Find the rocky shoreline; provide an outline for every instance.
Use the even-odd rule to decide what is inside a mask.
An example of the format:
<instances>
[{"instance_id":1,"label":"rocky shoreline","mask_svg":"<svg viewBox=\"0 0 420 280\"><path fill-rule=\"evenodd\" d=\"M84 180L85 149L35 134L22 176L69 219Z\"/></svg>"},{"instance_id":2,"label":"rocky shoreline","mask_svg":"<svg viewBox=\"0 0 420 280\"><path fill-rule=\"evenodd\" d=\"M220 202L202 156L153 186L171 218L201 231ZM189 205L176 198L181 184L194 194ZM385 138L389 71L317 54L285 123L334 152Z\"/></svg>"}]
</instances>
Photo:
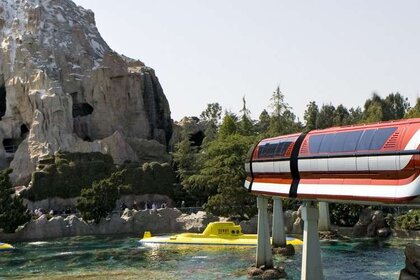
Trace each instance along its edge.
<instances>
[{"instance_id":1,"label":"rocky shoreline","mask_svg":"<svg viewBox=\"0 0 420 280\"><path fill-rule=\"evenodd\" d=\"M137 235L141 237L145 231L150 231L155 234L186 232L202 232L209 222L227 219L201 211L190 214L185 214L176 208L163 208L154 210L132 210L126 209L121 213L115 212L107 218L102 220L97 224L85 221L81 218L73 214L66 216L49 216L44 214L37 218L18 228L17 233L9 234L0 232L0 240L4 242L13 242L46 240L56 238L89 235ZM303 221L301 220L299 211L285 211L285 229L287 234L301 235L303 232ZM420 239L420 231L412 231L390 230L389 236L397 238ZM257 217L254 217L248 221L237 222L241 225L244 233L256 233L257 229ZM333 227L334 236L361 237L353 235L356 232L361 233L353 228L341 228ZM331 236L331 234L327 234L321 233L321 236Z\"/></svg>"}]
</instances>

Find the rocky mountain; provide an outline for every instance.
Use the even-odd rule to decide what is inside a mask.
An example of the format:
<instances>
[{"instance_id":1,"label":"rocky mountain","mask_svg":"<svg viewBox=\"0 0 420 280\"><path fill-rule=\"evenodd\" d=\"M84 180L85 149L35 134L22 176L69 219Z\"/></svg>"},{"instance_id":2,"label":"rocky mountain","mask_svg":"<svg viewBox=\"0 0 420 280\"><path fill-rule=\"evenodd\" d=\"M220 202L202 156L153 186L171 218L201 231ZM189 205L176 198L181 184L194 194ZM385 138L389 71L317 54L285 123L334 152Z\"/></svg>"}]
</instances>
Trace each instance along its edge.
<instances>
[{"instance_id":1,"label":"rocky mountain","mask_svg":"<svg viewBox=\"0 0 420 280\"><path fill-rule=\"evenodd\" d=\"M90 152L97 151L110 154L116 163L121 163L127 160L138 161L156 160L161 161L167 159L166 149L172 134L172 122L170 116L169 105L153 69L141 62L113 52L98 32L93 12L76 5L70 0L0 0L0 169L9 166L14 170L10 177L15 184L26 184L39 159L58 151L79 152Z\"/></svg>"}]
</instances>

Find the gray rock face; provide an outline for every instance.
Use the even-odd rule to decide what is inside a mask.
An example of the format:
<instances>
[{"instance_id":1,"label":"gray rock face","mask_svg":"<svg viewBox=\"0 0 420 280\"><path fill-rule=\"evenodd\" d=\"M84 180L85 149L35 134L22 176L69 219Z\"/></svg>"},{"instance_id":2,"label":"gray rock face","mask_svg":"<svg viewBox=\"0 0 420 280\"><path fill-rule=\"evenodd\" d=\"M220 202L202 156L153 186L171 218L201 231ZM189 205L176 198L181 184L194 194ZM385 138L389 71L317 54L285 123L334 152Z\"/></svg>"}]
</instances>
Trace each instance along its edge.
<instances>
[{"instance_id":1,"label":"gray rock face","mask_svg":"<svg viewBox=\"0 0 420 280\"><path fill-rule=\"evenodd\" d=\"M360 213L359 220L353 228L353 235L357 237L362 237L366 236L369 237L373 237L377 236L380 237L384 237L388 236L391 232L386 223L385 218L382 211L377 210L373 210L366 208Z\"/></svg>"},{"instance_id":2,"label":"gray rock face","mask_svg":"<svg viewBox=\"0 0 420 280\"><path fill-rule=\"evenodd\" d=\"M399 280L409 280L420 279L420 245L416 244L408 244L406 247L405 251L406 261L405 260L406 265L404 269L402 271L401 269Z\"/></svg>"},{"instance_id":3,"label":"gray rock face","mask_svg":"<svg viewBox=\"0 0 420 280\"><path fill-rule=\"evenodd\" d=\"M39 157L59 151L86 152L98 151L111 154L117 164L128 160L146 161L151 158L158 161L167 161L166 149L172 134L172 124L168 102L153 69L146 66L141 61L128 58L113 52L100 35L96 27L93 12L76 5L71 0L0 0L0 167L10 166L14 169L11 178L15 184L23 184L28 182L29 175L34 169ZM144 153L142 147L146 147L150 151Z\"/></svg>"},{"instance_id":4,"label":"gray rock face","mask_svg":"<svg viewBox=\"0 0 420 280\"><path fill-rule=\"evenodd\" d=\"M182 214L179 218L178 216L177 221L182 224L183 224L183 230L187 231L188 232L200 232L204 231L205 227L211 222L219 221L219 217L210 214L203 211L199 211L199 212L188 215L189 214Z\"/></svg>"},{"instance_id":5,"label":"gray rock face","mask_svg":"<svg viewBox=\"0 0 420 280\"><path fill-rule=\"evenodd\" d=\"M5 240L17 241L32 240L43 240L60 237L64 237L86 235L113 234L135 234L140 237L146 230L156 233L165 233L178 232L182 230L183 224L176 219L182 214L178 209L172 208L164 208L155 210L143 210L139 211L126 209L122 215L116 214L112 214L109 218L101 220L99 224L89 223L74 215L70 215L64 218L60 216L56 216L48 220L47 215L43 214L37 219L31 221L21 228L14 234L5 234L0 232L0 239Z\"/></svg>"}]
</instances>

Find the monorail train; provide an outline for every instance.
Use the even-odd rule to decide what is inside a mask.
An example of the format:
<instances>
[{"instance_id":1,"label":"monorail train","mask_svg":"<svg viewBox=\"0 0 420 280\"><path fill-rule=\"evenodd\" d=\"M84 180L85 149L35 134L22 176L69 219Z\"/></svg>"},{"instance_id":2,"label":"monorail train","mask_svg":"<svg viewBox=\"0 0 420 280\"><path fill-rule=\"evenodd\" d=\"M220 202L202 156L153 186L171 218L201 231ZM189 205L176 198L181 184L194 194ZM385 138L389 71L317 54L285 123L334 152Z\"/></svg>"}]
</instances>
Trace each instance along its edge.
<instances>
[{"instance_id":1,"label":"monorail train","mask_svg":"<svg viewBox=\"0 0 420 280\"><path fill-rule=\"evenodd\" d=\"M307 200L345 202L376 204L420 205L420 118L373 124L331 128L281 136L262 140L252 148L245 166L247 175L245 186L251 193Z\"/></svg>"}]
</instances>

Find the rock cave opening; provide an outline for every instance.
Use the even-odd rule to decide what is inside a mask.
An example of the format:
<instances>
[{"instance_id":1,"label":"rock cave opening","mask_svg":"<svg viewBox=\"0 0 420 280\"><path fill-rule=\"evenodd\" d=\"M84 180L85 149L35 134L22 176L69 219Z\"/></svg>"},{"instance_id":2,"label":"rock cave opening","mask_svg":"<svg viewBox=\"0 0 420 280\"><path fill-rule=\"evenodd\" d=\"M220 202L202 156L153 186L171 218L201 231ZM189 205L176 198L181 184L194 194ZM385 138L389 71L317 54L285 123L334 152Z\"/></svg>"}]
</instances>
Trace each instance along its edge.
<instances>
[{"instance_id":1,"label":"rock cave opening","mask_svg":"<svg viewBox=\"0 0 420 280\"><path fill-rule=\"evenodd\" d=\"M77 136L85 141L91 142L92 140L90 132L90 118L86 117L93 113L94 109L89 103L73 103L72 112L72 113L74 120L74 132Z\"/></svg>"},{"instance_id":2,"label":"rock cave opening","mask_svg":"<svg viewBox=\"0 0 420 280\"><path fill-rule=\"evenodd\" d=\"M6 112L6 89L5 84L3 79L0 79L0 121L5 114Z\"/></svg>"},{"instance_id":3,"label":"rock cave opening","mask_svg":"<svg viewBox=\"0 0 420 280\"><path fill-rule=\"evenodd\" d=\"M22 139L26 138L27 134L29 133L29 129L27 125L26 124L22 124L20 128L21 133L20 134L20 135Z\"/></svg>"},{"instance_id":4,"label":"rock cave opening","mask_svg":"<svg viewBox=\"0 0 420 280\"><path fill-rule=\"evenodd\" d=\"M202 145L203 140L205 136L203 132L202 131L198 131L197 133L191 135L189 139L192 143L192 146L196 146L198 147Z\"/></svg>"},{"instance_id":5,"label":"rock cave opening","mask_svg":"<svg viewBox=\"0 0 420 280\"><path fill-rule=\"evenodd\" d=\"M85 116L92 114L92 113L94 109L89 103L74 103L72 108L72 112L73 118L80 116L82 117Z\"/></svg>"},{"instance_id":6,"label":"rock cave opening","mask_svg":"<svg viewBox=\"0 0 420 280\"><path fill-rule=\"evenodd\" d=\"M15 153L18 147L21 142L21 140L19 139L18 139L7 138L3 139L3 146L7 154L8 153Z\"/></svg>"}]
</instances>

